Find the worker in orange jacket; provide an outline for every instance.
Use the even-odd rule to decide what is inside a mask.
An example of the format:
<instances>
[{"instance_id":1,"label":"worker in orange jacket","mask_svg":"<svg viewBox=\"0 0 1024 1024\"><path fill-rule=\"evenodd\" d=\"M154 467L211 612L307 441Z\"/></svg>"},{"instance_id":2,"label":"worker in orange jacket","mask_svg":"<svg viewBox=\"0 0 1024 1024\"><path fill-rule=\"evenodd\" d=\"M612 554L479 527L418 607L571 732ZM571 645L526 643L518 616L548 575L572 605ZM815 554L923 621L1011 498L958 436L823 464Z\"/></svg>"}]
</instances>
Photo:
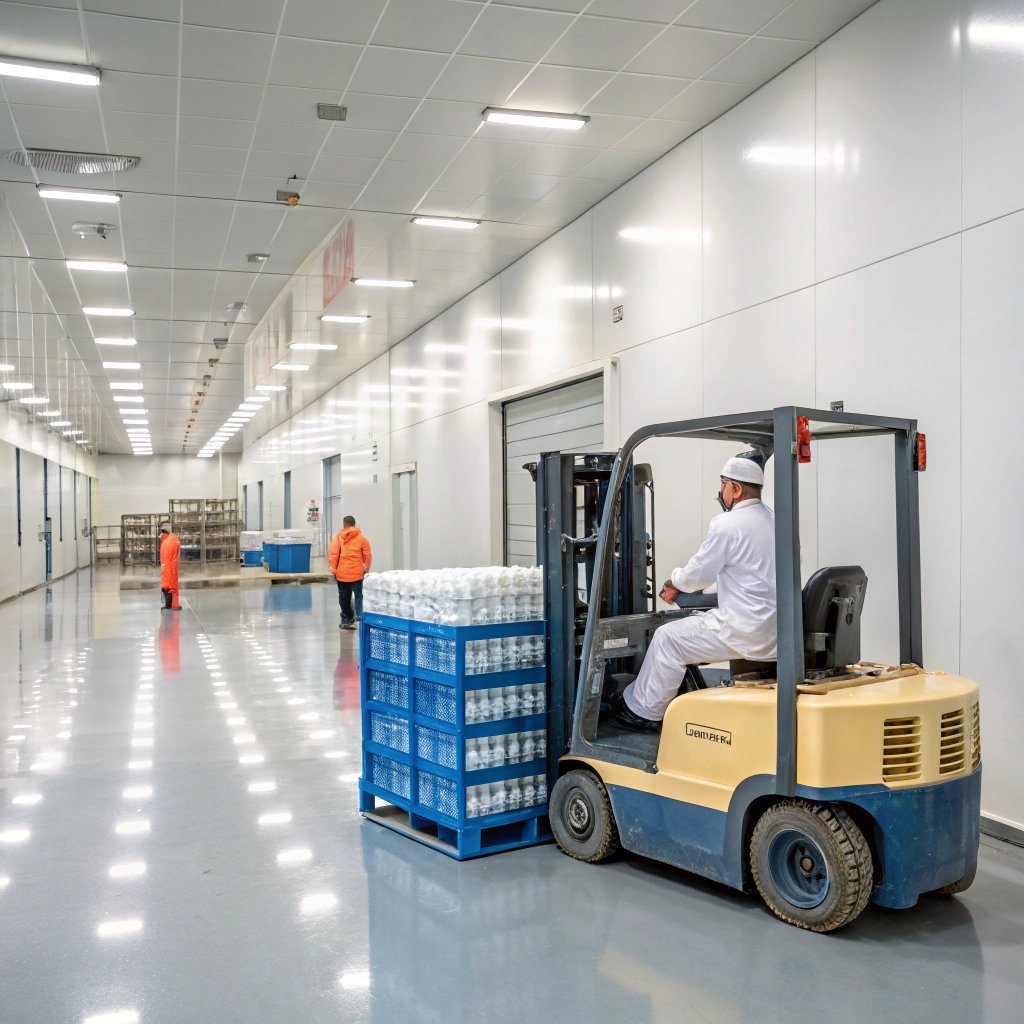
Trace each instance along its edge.
<instances>
[{"instance_id":1,"label":"worker in orange jacket","mask_svg":"<svg viewBox=\"0 0 1024 1024\"><path fill-rule=\"evenodd\" d=\"M344 516L342 529L332 539L328 554L328 566L337 580L341 619L340 628L350 630L355 628L354 621L362 617L362 600L363 578L370 569L372 556L370 542L362 535L353 516ZM354 596L355 612L353 617L352 601Z\"/></svg>"},{"instance_id":2,"label":"worker in orange jacket","mask_svg":"<svg viewBox=\"0 0 1024 1024\"><path fill-rule=\"evenodd\" d=\"M172 533L169 521L161 524L160 559L162 570L161 587L164 600L163 609L180 610L178 572L180 549L179 539Z\"/></svg>"}]
</instances>

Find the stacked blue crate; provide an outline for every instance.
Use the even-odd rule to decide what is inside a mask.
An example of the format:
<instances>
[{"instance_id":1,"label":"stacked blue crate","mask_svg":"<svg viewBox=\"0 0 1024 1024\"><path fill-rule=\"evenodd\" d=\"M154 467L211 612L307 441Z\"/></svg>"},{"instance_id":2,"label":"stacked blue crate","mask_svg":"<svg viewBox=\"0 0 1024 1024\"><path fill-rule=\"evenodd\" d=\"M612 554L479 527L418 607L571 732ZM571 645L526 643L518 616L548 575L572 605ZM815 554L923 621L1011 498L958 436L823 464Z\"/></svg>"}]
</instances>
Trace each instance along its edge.
<instances>
[{"instance_id":1,"label":"stacked blue crate","mask_svg":"<svg viewBox=\"0 0 1024 1024\"><path fill-rule=\"evenodd\" d=\"M408 812L409 830L430 833L431 844L460 859L547 840L547 697L543 621L453 627L366 613L361 622L363 769L360 785L360 811L372 813L378 798Z\"/></svg>"}]
</instances>

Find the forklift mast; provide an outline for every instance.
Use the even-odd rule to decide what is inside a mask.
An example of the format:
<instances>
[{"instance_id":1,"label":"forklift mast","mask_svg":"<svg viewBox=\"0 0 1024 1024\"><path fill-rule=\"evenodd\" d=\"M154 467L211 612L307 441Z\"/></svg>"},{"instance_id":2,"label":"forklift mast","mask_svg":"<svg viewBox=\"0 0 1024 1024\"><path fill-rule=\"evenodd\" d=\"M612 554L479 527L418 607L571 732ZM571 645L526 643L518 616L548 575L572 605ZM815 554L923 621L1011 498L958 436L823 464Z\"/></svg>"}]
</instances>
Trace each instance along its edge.
<instances>
[{"instance_id":1,"label":"forklift mast","mask_svg":"<svg viewBox=\"0 0 1024 1024\"><path fill-rule=\"evenodd\" d=\"M556 779L558 759L566 752L571 735L577 683L594 576L598 536L601 528L616 453L542 453L538 462L525 465L536 483L537 519L537 561L543 568L547 659L549 682L549 778ZM598 616L604 618L654 611L653 480L649 465L629 462L622 488L613 505L610 531L614 541L611 571L603 575Z\"/></svg>"}]
</instances>

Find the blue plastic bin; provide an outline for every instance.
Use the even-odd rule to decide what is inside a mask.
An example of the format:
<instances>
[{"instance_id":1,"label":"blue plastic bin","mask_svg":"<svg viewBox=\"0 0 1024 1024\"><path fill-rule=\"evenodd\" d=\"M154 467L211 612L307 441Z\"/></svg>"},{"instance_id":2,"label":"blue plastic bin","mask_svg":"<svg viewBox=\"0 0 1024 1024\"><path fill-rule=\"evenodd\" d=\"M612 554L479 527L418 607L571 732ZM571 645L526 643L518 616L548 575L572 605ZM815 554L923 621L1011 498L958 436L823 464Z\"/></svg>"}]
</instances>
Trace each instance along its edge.
<instances>
[{"instance_id":1,"label":"blue plastic bin","mask_svg":"<svg viewBox=\"0 0 1024 1024\"><path fill-rule=\"evenodd\" d=\"M258 567L262 565L263 556L263 552L259 550L247 550L242 552L242 564L245 566Z\"/></svg>"},{"instance_id":2,"label":"blue plastic bin","mask_svg":"<svg viewBox=\"0 0 1024 1024\"><path fill-rule=\"evenodd\" d=\"M275 573L308 573L310 568L311 543L277 542L263 542L263 560L267 563L268 571Z\"/></svg>"}]
</instances>

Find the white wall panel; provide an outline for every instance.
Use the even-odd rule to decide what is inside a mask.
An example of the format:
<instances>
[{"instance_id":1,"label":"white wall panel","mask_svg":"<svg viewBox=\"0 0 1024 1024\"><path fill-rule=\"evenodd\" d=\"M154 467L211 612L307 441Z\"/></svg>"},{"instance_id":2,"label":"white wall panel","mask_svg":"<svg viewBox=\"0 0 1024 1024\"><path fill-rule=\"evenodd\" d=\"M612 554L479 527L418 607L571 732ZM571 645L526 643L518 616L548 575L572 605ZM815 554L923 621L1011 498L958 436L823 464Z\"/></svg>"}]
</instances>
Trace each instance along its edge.
<instances>
[{"instance_id":1,"label":"white wall panel","mask_svg":"<svg viewBox=\"0 0 1024 1024\"><path fill-rule=\"evenodd\" d=\"M166 512L171 498L232 498L238 494L237 475L238 456L229 453L209 459L200 459L189 456L161 456L150 458L107 455L99 456L98 489L98 503L94 510L95 522L99 525L119 525L123 514Z\"/></svg>"},{"instance_id":2,"label":"white wall panel","mask_svg":"<svg viewBox=\"0 0 1024 1024\"><path fill-rule=\"evenodd\" d=\"M16 595L20 590L20 549L17 542L17 494L14 484L16 477L16 449L12 445L0 440L0 479L9 483L0 490L0 563L0 601Z\"/></svg>"},{"instance_id":3,"label":"white wall panel","mask_svg":"<svg viewBox=\"0 0 1024 1024\"><path fill-rule=\"evenodd\" d=\"M594 296L594 351L597 358L681 331L700 322L702 237L700 137L686 141L642 174L612 194L595 208L593 228ZM623 305L623 320L613 324L611 309Z\"/></svg>"},{"instance_id":4,"label":"white wall panel","mask_svg":"<svg viewBox=\"0 0 1024 1024\"><path fill-rule=\"evenodd\" d=\"M1024 824L1024 777L1020 770L1020 724L1024 717L1024 692L1020 680L1020 617L1024 604L1024 537L1016 513L1024 504L1024 479L1015 469L1020 416L1020 385L1024 378L1024 352L1019 339L1024 316L1024 296L1019 279L1024 260L1024 213L966 232L963 239L963 535L960 574L962 589L962 671L981 685L984 776L984 807L988 812Z\"/></svg>"},{"instance_id":5,"label":"white wall panel","mask_svg":"<svg viewBox=\"0 0 1024 1024\"><path fill-rule=\"evenodd\" d=\"M961 80L958 42L959 4L954 0L890 0L876 5L817 49L817 280L822 280L960 230L961 220Z\"/></svg>"},{"instance_id":6,"label":"white wall panel","mask_svg":"<svg viewBox=\"0 0 1024 1024\"><path fill-rule=\"evenodd\" d=\"M21 455L21 489L22 533L20 590L24 591L45 582L45 544L40 538L44 520L43 507L43 458L33 453L22 450Z\"/></svg>"},{"instance_id":7,"label":"white wall panel","mask_svg":"<svg viewBox=\"0 0 1024 1024\"><path fill-rule=\"evenodd\" d=\"M814 150L815 58L811 54L702 131L704 264L703 281L703 316L705 321L810 284L814 278Z\"/></svg>"},{"instance_id":8,"label":"white wall panel","mask_svg":"<svg viewBox=\"0 0 1024 1024\"><path fill-rule=\"evenodd\" d=\"M960 244L959 235L824 284L818 288L817 329L818 394L822 405L842 398L850 411L915 418L928 438L929 468L920 478L924 648L927 665L955 672L959 666L960 438ZM898 657L892 442L887 439L876 441L836 441L814 446L822 470L819 500L822 564L862 564L869 575L869 588L863 616L863 656L876 660Z\"/></svg>"},{"instance_id":9,"label":"white wall panel","mask_svg":"<svg viewBox=\"0 0 1024 1024\"><path fill-rule=\"evenodd\" d=\"M1019 130L1021 109L1024 104L1024 46L1020 43L1024 29L1024 8L1006 0L964 0L960 40L963 54L963 221L966 228L1024 207L1024 143ZM1008 130L1009 125L1016 125L1018 130Z\"/></svg>"},{"instance_id":10,"label":"white wall panel","mask_svg":"<svg viewBox=\"0 0 1024 1024\"><path fill-rule=\"evenodd\" d=\"M501 502L500 488L496 496L491 493L489 408L484 402L393 433L390 457L393 466L416 461L418 509L418 568L487 565L492 561L490 528L492 501ZM386 517L381 519L377 532L381 541L390 535L390 513L385 509ZM378 568L388 568L389 562L382 559Z\"/></svg>"},{"instance_id":11,"label":"white wall panel","mask_svg":"<svg viewBox=\"0 0 1024 1024\"><path fill-rule=\"evenodd\" d=\"M586 214L542 244L501 274L501 329L494 332L501 344L503 389L520 386L593 359L592 312L592 215Z\"/></svg>"},{"instance_id":12,"label":"white wall panel","mask_svg":"<svg viewBox=\"0 0 1024 1024\"><path fill-rule=\"evenodd\" d=\"M84 473L78 471L75 481L75 499L77 539L77 564L80 569L92 563L92 537L86 536L82 525L88 522L89 512L89 492L91 485L91 479Z\"/></svg>"},{"instance_id":13,"label":"white wall panel","mask_svg":"<svg viewBox=\"0 0 1024 1024\"><path fill-rule=\"evenodd\" d=\"M635 430L653 423L685 419L702 415L701 330L697 327L635 347L622 354L619 364L621 439L609 438L610 443L618 446ZM675 567L685 563L703 540L702 511L711 497L700 488L700 442L659 438L642 444L635 454L635 462L651 464L654 482L656 542L655 559L655 581L660 584Z\"/></svg>"}]
</instances>

